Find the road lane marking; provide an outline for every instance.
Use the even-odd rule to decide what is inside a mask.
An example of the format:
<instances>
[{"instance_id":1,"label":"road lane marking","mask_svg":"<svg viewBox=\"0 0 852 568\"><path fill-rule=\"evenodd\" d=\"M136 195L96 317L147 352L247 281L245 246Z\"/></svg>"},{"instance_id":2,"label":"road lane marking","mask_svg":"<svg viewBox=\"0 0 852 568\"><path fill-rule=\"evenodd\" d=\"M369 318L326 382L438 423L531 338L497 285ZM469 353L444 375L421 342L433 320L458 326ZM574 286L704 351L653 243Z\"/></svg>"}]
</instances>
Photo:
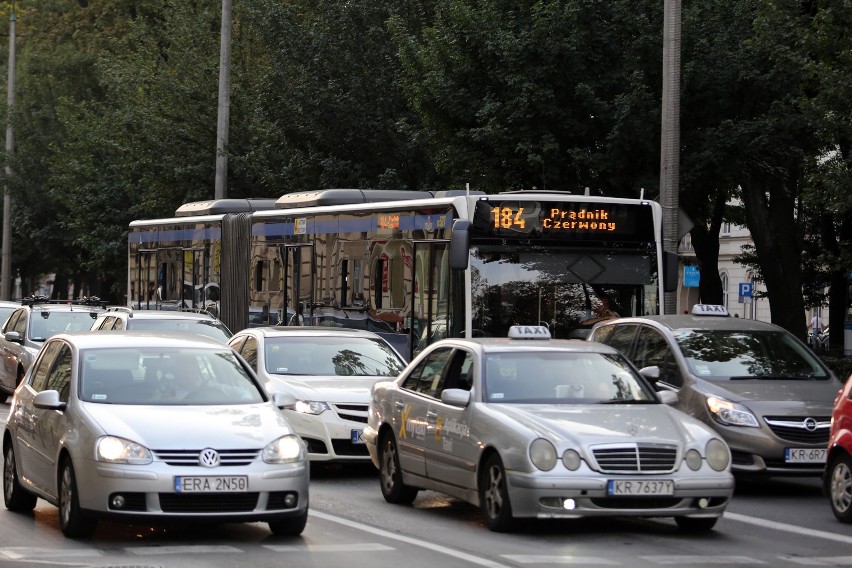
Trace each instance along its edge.
<instances>
[{"instance_id":1,"label":"road lane marking","mask_svg":"<svg viewBox=\"0 0 852 568\"><path fill-rule=\"evenodd\" d=\"M591 557L564 555L517 555L503 554L502 557L511 561L523 564L567 564L590 565L598 565L621 566L620 562L597 557Z\"/></svg>"},{"instance_id":2,"label":"road lane marking","mask_svg":"<svg viewBox=\"0 0 852 568\"><path fill-rule=\"evenodd\" d=\"M793 563L808 566L852 566L852 556L833 557L811 558L807 558L787 556L779 556L780 559Z\"/></svg>"},{"instance_id":3,"label":"road lane marking","mask_svg":"<svg viewBox=\"0 0 852 568\"><path fill-rule=\"evenodd\" d=\"M642 559L654 563L664 565L707 565L708 561L712 562L712 566L725 565L767 564L767 562L755 559L745 556L731 556L711 555L677 555L655 556L641 556Z\"/></svg>"},{"instance_id":4,"label":"road lane marking","mask_svg":"<svg viewBox=\"0 0 852 568\"><path fill-rule=\"evenodd\" d=\"M398 534L325 513L311 510L310 516L336 523L377 536L406 543L415 546L427 549L477 565L492 568L511 568L507 565L503 564L466 553L423 540Z\"/></svg>"},{"instance_id":5,"label":"road lane marking","mask_svg":"<svg viewBox=\"0 0 852 568\"><path fill-rule=\"evenodd\" d=\"M392 551L396 549L389 546L378 543L329 544L313 544L309 543L298 545L263 545L263 548L278 552L363 552L386 551Z\"/></svg>"},{"instance_id":6,"label":"road lane marking","mask_svg":"<svg viewBox=\"0 0 852 568\"><path fill-rule=\"evenodd\" d=\"M0 549L0 555L10 560L31 559L50 559L58 557L72 557L101 556L101 550L89 548L77 549L57 549L26 547L12 547L8 548Z\"/></svg>"},{"instance_id":7,"label":"road lane marking","mask_svg":"<svg viewBox=\"0 0 852 568\"><path fill-rule=\"evenodd\" d=\"M852 544L852 536L848 536L834 533L801 527L794 525L733 513L725 512L724 519L737 521L780 531L788 532L800 535L825 539L848 544Z\"/></svg>"},{"instance_id":8,"label":"road lane marking","mask_svg":"<svg viewBox=\"0 0 852 568\"><path fill-rule=\"evenodd\" d=\"M124 550L130 553L142 556L149 555L172 554L193 554L197 553L201 554L208 553L239 553L244 552L239 548L227 545L175 545L173 546L158 546L136 547L125 547Z\"/></svg>"}]
</instances>

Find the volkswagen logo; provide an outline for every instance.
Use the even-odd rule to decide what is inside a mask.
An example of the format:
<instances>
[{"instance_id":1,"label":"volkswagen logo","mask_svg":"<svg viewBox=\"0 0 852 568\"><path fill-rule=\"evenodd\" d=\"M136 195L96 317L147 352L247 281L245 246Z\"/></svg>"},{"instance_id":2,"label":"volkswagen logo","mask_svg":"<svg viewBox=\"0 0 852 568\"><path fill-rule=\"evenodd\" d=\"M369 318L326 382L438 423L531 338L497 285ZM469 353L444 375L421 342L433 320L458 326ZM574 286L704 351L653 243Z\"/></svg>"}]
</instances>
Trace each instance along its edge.
<instances>
[{"instance_id":1,"label":"volkswagen logo","mask_svg":"<svg viewBox=\"0 0 852 568\"><path fill-rule=\"evenodd\" d=\"M218 466L220 463L220 457L217 451L208 447L200 452L198 461L200 465L206 467L210 468Z\"/></svg>"},{"instance_id":2,"label":"volkswagen logo","mask_svg":"<svg viewBox=\"0 0 852 568\"><path fill-rule=\"evenodd\" d=\"M813 432L818 428L818 421L812 417L808 417L803 421L803 425L806 430Z\"/></svg>"}]
</instances>

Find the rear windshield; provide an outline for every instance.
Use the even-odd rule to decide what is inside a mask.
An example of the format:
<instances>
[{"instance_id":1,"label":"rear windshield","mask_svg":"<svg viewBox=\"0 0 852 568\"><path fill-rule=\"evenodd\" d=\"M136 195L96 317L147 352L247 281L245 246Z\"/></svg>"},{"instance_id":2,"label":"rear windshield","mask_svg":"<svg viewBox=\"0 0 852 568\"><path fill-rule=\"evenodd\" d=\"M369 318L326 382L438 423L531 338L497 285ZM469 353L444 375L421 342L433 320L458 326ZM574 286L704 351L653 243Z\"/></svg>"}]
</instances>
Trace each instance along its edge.
<instances>
[{"instance_id":1,"label":"rear windshield","mask_svg":"<svg viewBox=\"0 0 852 568\"><path fill-rule=\"evenodd\" d=\"M675 333L675 338L690 368L691 373L701 378L725 380L730 379L829 379L829 374L807 348L788 333L779 331L680 330Z\"/></svg>"},{"instance_id":2,"label":"rear windshield","mask_svg":"<svg viewBox=\"0 0 852 568\"><path fill-rule=\"evenodd\" d=\"M151 319L137 319L133 320L128 320L128 329L139 330L174 331L179 332L200 334L223 342L227 342L231 335L227 328L221 323L217 321L203 320L198 320L194 321L190 320L170 319L157 320Z\"/></svg>"},{"instance_id":3,"label":"rear windshield","mask_svg":"<svg viewBox=\"0 0 852 568\"><path fill-rule=\"evenodd\" d=\"M304 337L270 337L266 338L265 357L265 369L270 374L282 375L335 376L347 377L368 376L395 377L401 372L405 364L398 354L382 339L350 337L334 337L306 336Z\"/></svg>"}]
</instances>

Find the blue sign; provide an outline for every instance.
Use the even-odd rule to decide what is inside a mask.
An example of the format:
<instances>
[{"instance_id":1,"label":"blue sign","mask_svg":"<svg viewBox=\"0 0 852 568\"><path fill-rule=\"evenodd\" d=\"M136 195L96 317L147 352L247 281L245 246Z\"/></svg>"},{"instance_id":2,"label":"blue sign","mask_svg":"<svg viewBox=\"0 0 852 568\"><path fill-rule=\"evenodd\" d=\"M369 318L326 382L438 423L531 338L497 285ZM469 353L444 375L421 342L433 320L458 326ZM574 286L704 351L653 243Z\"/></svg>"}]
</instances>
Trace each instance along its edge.
<instances>
[{"instance_id":1,"label":"blue sign","mask_svg":"<svg viewBox=\"0 0 852 568\"><path fill-rule=\"evenodd\" d=\"M752 297L752 283L739 283L739 297Z\"/></svg>"},{"instance_id":2,"label":"blue sign","mask_svg":"<svg viewBox=\"0 0 852 568\"><path fill-rule=\"evenodd\" d=\"M700 279L700 272L698 266L684 266L684 278L683 287L698 287Z\"/></svg>"}]
</instances>

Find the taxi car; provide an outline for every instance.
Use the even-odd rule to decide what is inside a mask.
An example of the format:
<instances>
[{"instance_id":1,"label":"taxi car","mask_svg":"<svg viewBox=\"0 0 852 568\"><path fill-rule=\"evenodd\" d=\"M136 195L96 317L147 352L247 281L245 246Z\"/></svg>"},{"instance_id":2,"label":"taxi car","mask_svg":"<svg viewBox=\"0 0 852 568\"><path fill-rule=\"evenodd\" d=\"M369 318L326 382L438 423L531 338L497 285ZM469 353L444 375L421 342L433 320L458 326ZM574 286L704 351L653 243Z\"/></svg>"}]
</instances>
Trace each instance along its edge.
<instances>
[{"instance_id":1,"label":"taxi car","mask_svg":"<svg viewBox=\"0 0 852 568\"><path fill-rule=\"evenodd\" d=\"M4 401L14 392L45 340L56 333L89 330L97 314L105 308L105 303L98 298L94 297L77 300L53 300L40 296L33 296L21 300L17 307L7 318L0 329L0 355L3 361L0 370L0 401Z\"/></svg>"},{"instance_id":2,"label":"taxi car","mask_svg":"<svg viewBox=\"0 0 852 568\"><path fill-rule=\"evenodd\" d=\"M134 310L130 307L120 306L108 306L105 312L100 313L92 325L90 330L154 330L201 334L218 340L225 344L233 334L220 320L206 313L193 311L147 310Z\"/></svg>"},{"instance_id":3,"label":"taxi car","mask_svg":"<svg viewBox=\"0 0 852 568\"><path fill-rule=\"evenodd\" d=\"M420 489L436 490L479 506L490 530L511 531L519 518L570 518L598 516L672 517L684 531L708 531L724 512L734 488L728 448L718 435L701 423L666 404L616 349L580 340L552 340L546 327L514 326L506 338L445 339L432 344L414 359L396 381L377 382L372 391L364 437L374 465L379 469L381 492L388 503L411 504ZM666 392L662 398L671 402L675 395Z\"/></svg>"},{"instance_id":4,"label":"taxi car","mask_svg":"<svg viewBox=\"0 0 852 568\"><path fill-rule=\"evenodd\" d=\"M596 324L588 339L615 347L639 368L656 367L658 371L655 388L678 393L676 407L715 429L727 441L732 453L732 471L738 475L820 476L824 470L833 401L842 384L805 344L783 328L766 322L731 317L724 306L698 304L687 315L663 315L614 319Z\"/></svg>"},{"instance_id":5,"label":"taxi car","mask_svg":"<svg viewBox=\"0 0 852 568\"><path fill-rule=\"evenodd\" d=\"M825 493L829 498L831 508L836 518L844 523L852 523L852 376L845 383L843 389L838 393L833 410L828 448L827 465L823 477Z\"/></svg>"},{"instance_id":6,"label":"taxi car","mask_svg":"<svg viewBox=\"0 0 852 568\"><path fill-rule=\"evenodd\" d=\"M229 343L251 366L270 392L284 392L296 398L295 406L284 409L289 421L307 445L309 458L312 462L369 463L369 456L361 434L367 421L367 409L371 386L378 381L397 377L406 364L396 350L378 334L364 330L319 326L273 326L249 328L234 335Z\"/></svg>"},{"instance_id":7,"label":"taxi car","mask_svg":"<svg viewBox=\"0 0 852 568\"><path fill-rule=\"evenodd\" d=\"M3 497L8 510L31 514L39 497L58 507L60 529L70 539L91 536L100 518L149 523L163 521L222 522L265 521L274 534L299 535L307 522L309 470L304 446L278 407L294 402L285 396L270 397L252 372L231 349L214 339L166 332L87 332L56 335L48 339L16 392L3 433Z\"/></svg>"}]
</instances>

